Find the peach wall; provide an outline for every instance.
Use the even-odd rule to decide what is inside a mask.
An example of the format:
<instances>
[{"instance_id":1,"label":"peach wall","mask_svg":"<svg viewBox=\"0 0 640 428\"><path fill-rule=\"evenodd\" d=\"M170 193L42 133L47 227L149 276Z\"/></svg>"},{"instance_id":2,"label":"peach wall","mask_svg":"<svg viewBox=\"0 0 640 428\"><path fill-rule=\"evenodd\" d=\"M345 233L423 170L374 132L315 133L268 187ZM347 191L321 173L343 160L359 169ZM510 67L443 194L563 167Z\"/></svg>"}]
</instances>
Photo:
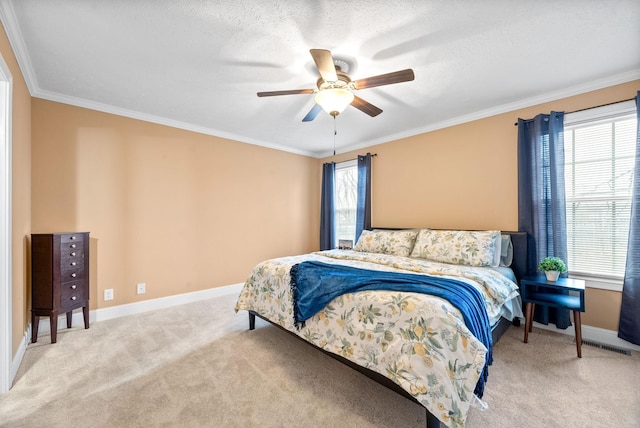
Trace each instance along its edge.
<instances>
[{"instance_id":1,"label":"peach wall","mask_svg":"<svg viewBox=\"0 0 640 428\"><path fill-rule=\"evenodd\" d=\"M437 228L518 230L517 186L517 127L513 125L519 117L527 119L552 110L567 112L633 98L640 87L640 81L635 81L495 116L370 147L320 160L319 164L330 160L341 161L354 158L357 153L378 153L373 160L372 177L372 225L380 227L430 227ZM620 306L620 292L589 289L587 295L587 312L584 318L586 324L606 329L617 330Z\"/></svg>"},{"instance_id":2,"label":"peach wall","mask_svg":"<svg viewBox=\"0 0 640 428\"><path fill-rule=\"evenodd\" d=\"M515 139L517 135L512 114L479 120L374 146L322 160L321 163L334 159L338 161L354 158L356 153L372 152L378 155L373 159L372 178L372 222L374 226L397 227L425 227L440 228L517 230L517 148Z\"/></svg>"},{"instance_id":3,"label":"peach wall","mask_svg":"<svg viewBox=\"0 0 640 428\"><path fill-rule=\"evenodd\" d=\"M619 317L621 306L622 293L608 290L592 288L587 288L585 295L585 306L587 310L583 315L581 320L583 324L597 327L618 332L619 322Z\"/></svg>"},{"instance_id":4,"label":"peach wall","mask_svg":"<svg viewBox=\"0 0 640 428\"><path fill-rule=\"evenodd\" d=\"M34 233L74 231L89 231L91 235L91 309L184 293L243 282L256 263L267 258L308 252L318 248L319 200L318 165L316 159L38 99L32 99L33 128L32 185L33 203L32 228ZM114 301L103 301L103 289L114 288ZM146 295L136 295L136 283L146 282Z\"/></svg>"},{"instance_id":5,"label":"peach wall","mask_svg":"<svg viewBox=\"0 0 640 428\"><path fill-rule=\"evenodd\" d=\"M13 79L12 94L12 186L11 214L12 218L12 284L11 288L12 298L12 338L13 356L17 352L29 322L30 308L28 285L29 272L27 238L30 234L31 222L31 120L30 102L31 97L3 27L0 24L0 54L9 68Z\"/></svg>"}]
</instances>

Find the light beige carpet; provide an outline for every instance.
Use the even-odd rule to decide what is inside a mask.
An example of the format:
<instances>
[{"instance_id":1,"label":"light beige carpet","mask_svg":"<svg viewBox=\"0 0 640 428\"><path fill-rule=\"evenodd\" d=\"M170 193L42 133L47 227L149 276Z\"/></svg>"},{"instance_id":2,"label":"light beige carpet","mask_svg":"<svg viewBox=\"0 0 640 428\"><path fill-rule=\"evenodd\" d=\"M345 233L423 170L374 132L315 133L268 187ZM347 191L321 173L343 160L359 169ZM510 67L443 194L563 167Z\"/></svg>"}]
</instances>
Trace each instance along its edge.
<instances>
[{"instance_id":1,"label":"light beige carpet","mask_svg":"<svg viewBox=\"0 0 640 428\"><path fill-rule=\"evenodd\" d=\"M80 325L58 331L58 344L50 345L48 334L41 334L37 343L29 346L11 392L0 397L0 427L56 427L79 426L104 427L339 427L425 427L425 413L422 407L380 386L282 331L258 320L256 331L247 331L247 312L233 313L234 295L96 323L87 331ZM522 342L523 328L511 327L496 347L485 394L489 409L483 412L473 408L468 419L467 427L640 427L640 354L628 356L583 345L583 359L577 359L572 337L534 329L528 345Z\"/></svg>"}]
</instances>

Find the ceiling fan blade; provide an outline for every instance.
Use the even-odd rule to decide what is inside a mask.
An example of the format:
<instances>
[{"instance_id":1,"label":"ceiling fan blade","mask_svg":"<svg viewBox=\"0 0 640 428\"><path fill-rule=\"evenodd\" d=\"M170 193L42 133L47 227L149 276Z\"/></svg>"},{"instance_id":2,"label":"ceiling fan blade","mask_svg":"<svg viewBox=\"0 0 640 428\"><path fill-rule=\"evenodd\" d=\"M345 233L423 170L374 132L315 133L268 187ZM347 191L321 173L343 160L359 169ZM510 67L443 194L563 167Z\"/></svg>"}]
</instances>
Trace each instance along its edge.
<instances>
[{"instance_id":1,"label":"ceiling fan blade","mask_svg":"<svg viewBox=\"0 0 640 428\"><path fill-rule=\"evenodd\" d=\"M322 111L322 107L318 104L315 104L314 106L307 114L302 120L302 122L309 122L314 120L318 114Z\"/></svg>"},{"instance_id":2,"label":"ceiling fan blade","mask_svg":"<svg viewBox=\"0 0 640 428\"><path fill-rule=\"evenodd\" d=\"M312 94L316 91L313 89L302 89L298 90L290 90L278 91L258 92L257 95L259 97L278 96L282 95L303 94Z\"/></svg>"},{"instance_id":3,"label":"ceiling fan blade","mask_svg":"<svg viewBox=\"0 0 640 428\"><path fill-rule=\"evenodd\" d=\"M385 74L356 80L352 82L355 89L362 89L391 84L414 80L415 76L412 68Z\"/></svg>"},{"instance_id":4,"label":"ceiling fan blade","mask_svg":"<svg viewBox=\"0 0 640 428\"><path fill-rule=\"evenodd\" d=\"M338 80L334 62L331 52L329 50L319 49L311 49L310 52L322 77L324 81L329 82L334 82Z\"/></svg>"},{"instance_id":5,"label":"ceiling fan blade","mask_svg":"<svg viewBox=\"0 0 640 428\"><path fill-rule=\"evenodd\" d=\"M372 117L379 115L383 110L364 100L356 96L355 95L351 105Z\"/></svg>"}]
</instances>

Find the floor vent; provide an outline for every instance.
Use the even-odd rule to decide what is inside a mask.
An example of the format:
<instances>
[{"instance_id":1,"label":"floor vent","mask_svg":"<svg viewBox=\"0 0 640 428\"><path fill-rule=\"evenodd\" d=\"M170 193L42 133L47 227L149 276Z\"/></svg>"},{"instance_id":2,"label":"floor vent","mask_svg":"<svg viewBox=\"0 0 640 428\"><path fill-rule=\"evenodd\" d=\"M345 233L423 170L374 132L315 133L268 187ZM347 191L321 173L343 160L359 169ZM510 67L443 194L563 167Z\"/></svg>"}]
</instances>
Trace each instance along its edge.
<instances>
[{"instance_id":1,"label":"floor vent","mask_svg":"<svg viewBox=\"0 0 640 428\"><path fill-rule=\"evenodd\" d=\"M613 346L587 340L582 340L582 344L585 345L599 348L601 349L610 351L618 353L625 355L631 356L631 351Z\"/></svg>"}]
</instances>

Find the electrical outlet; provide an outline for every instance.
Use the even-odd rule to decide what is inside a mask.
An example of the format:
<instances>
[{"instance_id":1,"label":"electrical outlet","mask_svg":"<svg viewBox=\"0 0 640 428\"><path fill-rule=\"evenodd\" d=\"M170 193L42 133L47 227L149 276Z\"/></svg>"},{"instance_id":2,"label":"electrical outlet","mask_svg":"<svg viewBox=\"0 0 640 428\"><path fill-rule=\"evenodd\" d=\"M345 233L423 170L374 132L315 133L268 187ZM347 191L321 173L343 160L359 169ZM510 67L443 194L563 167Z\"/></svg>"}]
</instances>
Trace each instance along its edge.
<instances>
[{"instance_id":1,"label":"electrical outlet","mask_svg":"<svg viewBox=\"0 0 640 428\"><path fill-rule=\"evenodd\" d=\"M145 294L146 290L146 284L144 283L138 283L137 286L137 293L138 295L143 294Z\"/></svg>"},{"instance_id":2,"label":"electrical outlet","mask_svg":"<svg viewBox=\"0 0 640 428\"><path fill-rule=\"evenodd\" d=\"M109 300L113 300L114 296L113 289L105 289L104 292L104 299L105 301Z\"/></svg>"}]
</instances>

